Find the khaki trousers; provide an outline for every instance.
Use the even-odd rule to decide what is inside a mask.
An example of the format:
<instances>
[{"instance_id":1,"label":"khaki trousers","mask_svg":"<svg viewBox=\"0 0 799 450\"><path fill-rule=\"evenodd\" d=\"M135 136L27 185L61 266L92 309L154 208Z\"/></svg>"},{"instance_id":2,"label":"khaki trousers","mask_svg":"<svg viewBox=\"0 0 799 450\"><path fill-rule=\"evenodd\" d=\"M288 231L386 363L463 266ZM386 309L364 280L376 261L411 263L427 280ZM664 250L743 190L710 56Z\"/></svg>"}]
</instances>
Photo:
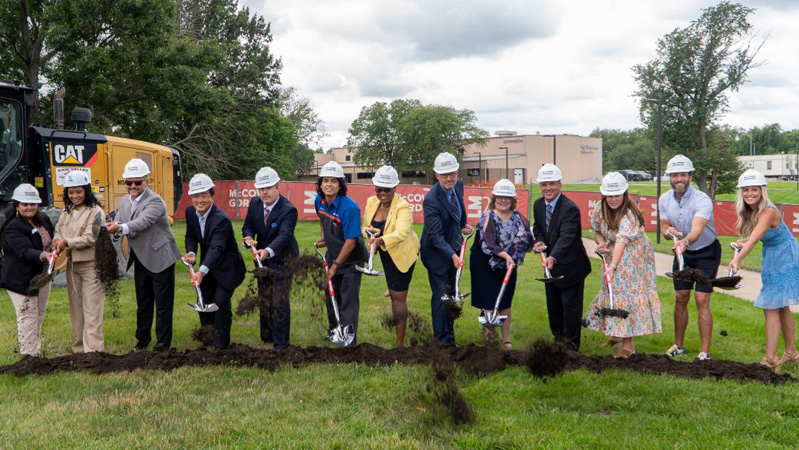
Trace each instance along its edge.
<instances>
[{"instance_id":1,"label":"khaki trousers","mask_svg":"<svg viewBox=\"0 0 799 450\"><path fill-rule=\"evenodd\" d=\"M38 296L27 296L13 292L8 291L16 311L18 334L19 347L21 355L28 355L35 356L41 354L41 330L51 286L49 282L46 286L38 290Z\"/></svg>"},{"instance_id":2,"label":"khaki trousers","mask_svg":"<svg viewBox=\"0 0 799 450\"><path fill-rule=\"evenodd\" d=\"M93 261L70 262L67 273L67 284L71 319L73 330L73 342L72 349L73 353L104 351L104 337L102 325L105 290L103 285L98 281Z\"/></svg>"}]
</instances>

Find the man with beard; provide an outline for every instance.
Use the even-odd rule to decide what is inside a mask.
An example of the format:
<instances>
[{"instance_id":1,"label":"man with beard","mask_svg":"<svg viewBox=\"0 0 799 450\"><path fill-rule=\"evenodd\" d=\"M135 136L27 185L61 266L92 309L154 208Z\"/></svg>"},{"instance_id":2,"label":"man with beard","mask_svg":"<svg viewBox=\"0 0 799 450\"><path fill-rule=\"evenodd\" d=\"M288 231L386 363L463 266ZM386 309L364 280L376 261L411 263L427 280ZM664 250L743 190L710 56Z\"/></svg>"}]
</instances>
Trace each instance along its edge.
<instances>
[{"instance_id":1,"label":"man with beard","mask_svg":"<svg viewBox=\"0 0 799 450\"><path fill-rule=\"evenodd\" d=\"M685 268L699 269L712 279L716 277L721 257L721 248L714 225L713 214L713 204L708 195L691 186L692 173L694 168L691 160L682 155L676 155L668 162L666 172L670 179L672 189L659 197L661 228L666 239L674 239L675 252L683 253ZM675 279L673 282L675 291L675 306L674 311L675 337L674 344L664 353L671 357L685 354L684 337L688 322L688 306L691 290L695 288L695 299L698 312L698 320L701 348L696 360L709 360L712 331L712 314L709 306L713 286ZM674 273L679 269L678 259L675 254L673 265Z\"/></svg>"}]
</instances>

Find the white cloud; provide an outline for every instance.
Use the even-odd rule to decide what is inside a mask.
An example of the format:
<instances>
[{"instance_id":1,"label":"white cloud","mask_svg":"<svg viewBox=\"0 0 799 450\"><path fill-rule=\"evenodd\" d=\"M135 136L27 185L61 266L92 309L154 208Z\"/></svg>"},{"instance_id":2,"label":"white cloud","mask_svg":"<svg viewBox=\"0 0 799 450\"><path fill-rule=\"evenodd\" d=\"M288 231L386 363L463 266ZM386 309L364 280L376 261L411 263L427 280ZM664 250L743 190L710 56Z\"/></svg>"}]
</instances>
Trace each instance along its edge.
<instances>
[{"instance_id":1,"label":"white cloud","mask_svg":"<svg viewBox=\"0 0 799 450\"><path fill-rule=\"evenodd\" d=\"M348 127L365 105L397 98L416 98L425 103L442 104L475 110L480 126L488 130L512 129L522 133L560 133L587 134L596 127L629 129L640 125L636 101L631 97L636 88L631 67L648 61L654 57L658 38L700 16L701 9L717 4L716 0L657 2L629 0L606 0L558 2L551 0L407 0L401 1L375 0L246 0L242 3L271 21L274 38L271 50L283 60L282 83L297 87L300 94L309 98L325 123L330 136L322 143L326 148L345 144ZM768 39L760 54L763 65L749 71L750 82L730 96L730 110L722 121L743 128L779 121L785 130L799 127L799 84L796 80L799 7L798 1L756 0L745 2L758 10L751 21Z\"/></svg>"}]
</instances>

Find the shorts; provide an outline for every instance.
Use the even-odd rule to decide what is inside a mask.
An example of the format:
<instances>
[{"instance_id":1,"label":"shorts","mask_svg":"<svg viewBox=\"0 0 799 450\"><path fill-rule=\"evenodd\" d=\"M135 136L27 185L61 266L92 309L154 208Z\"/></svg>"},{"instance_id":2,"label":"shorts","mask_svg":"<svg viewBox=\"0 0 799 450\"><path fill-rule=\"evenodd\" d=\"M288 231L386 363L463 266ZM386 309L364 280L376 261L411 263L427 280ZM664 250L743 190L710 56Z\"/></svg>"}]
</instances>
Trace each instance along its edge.
<instances>
[{"instance_id":1,"label":"shorts","mask_svg":"<svg viewBox=\"0 0 799 450\"><path fill-rule=\"evenodd\" d=\"M415 266L415 263L411 266L407 272L401 272L394 263L388 252L380 249L378 251L383 267L388 289L391 291L402 292L407 291L411 282Z\"/></svg>"},{"instance_id":2,"label":"shorts","mask_svg":"<svg viewBox=\"0 0 799 450\"><path fill-rule=\"evenodd\" d=\"M702 270L709 278L714 279L716 278L721 259L721 245L717 239L711 245L695 251L687 251L684 255L685 268L694 268ZM698 292L707 293L712 293L714 288L710 285L701 284L690 281L673 280L673 283L675 291L684 290L690 290L694 289ZM678 271L678 263L676 255L672 267L673 272Z\"/></svg>"}]
</instances>

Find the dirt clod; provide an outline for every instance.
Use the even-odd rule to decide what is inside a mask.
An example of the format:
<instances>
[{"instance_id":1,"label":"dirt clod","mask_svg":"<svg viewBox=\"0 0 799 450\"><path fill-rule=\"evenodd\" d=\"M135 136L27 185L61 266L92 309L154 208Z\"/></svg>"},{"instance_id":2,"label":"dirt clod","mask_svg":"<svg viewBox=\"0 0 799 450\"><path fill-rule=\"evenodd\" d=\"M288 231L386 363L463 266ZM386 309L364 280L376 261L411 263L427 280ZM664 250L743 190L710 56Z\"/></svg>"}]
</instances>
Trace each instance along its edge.
<instances>
[{"instance_id":1,"label":"dirt clod","mask_svg":"<svg viewBox=\"0 0 799 450\"><path fill-rule=\"evenodd\" d=\"M612 309L610 308L604 307L599 309L597 313L598 316L612 317L616 317L620 318L625 319L629 316L629 312L625 310L616 308Z\"/></svg>"},{"instance_id":2,"label":"dirt clod","mask_svg":"<svg viewBox=\"0 0 799 450\"><path fill-rule=\"evenodd\" d=\"M433 374L431 384L427 386L427 391L432 394L433 398L440 406L444 408L452 419L457 424L464 424L471 423L474 419L473 411L471 407L462 396L456 383L454 377L452 365L433 364L432 368Z\"/></svg>"},{"instance_id":3,"label":"dirt clod","mask_svg":"<svg viewBox=\"0 0 799 450\"><path fill-rule=\"evenodd\" d=\"M217 332L212 325L206 325L193 330L192 336L195 341L200 342L203 348L213 347L214 343L218 336Z\"/></svg>"},{"instance_id":4,"label":"dirt clod","mask_svg":"<svg viewBox=\"0 0 799 450\"><path fill-rule=\"evenodd\" d=\"M534 342L529 352L527 363L527 368L532 375L539 378L544 378L557 376L564 371L569 359L569 354L564 344L560 342L551 342L540 339Z\"/></svg>"}]
</instances>

